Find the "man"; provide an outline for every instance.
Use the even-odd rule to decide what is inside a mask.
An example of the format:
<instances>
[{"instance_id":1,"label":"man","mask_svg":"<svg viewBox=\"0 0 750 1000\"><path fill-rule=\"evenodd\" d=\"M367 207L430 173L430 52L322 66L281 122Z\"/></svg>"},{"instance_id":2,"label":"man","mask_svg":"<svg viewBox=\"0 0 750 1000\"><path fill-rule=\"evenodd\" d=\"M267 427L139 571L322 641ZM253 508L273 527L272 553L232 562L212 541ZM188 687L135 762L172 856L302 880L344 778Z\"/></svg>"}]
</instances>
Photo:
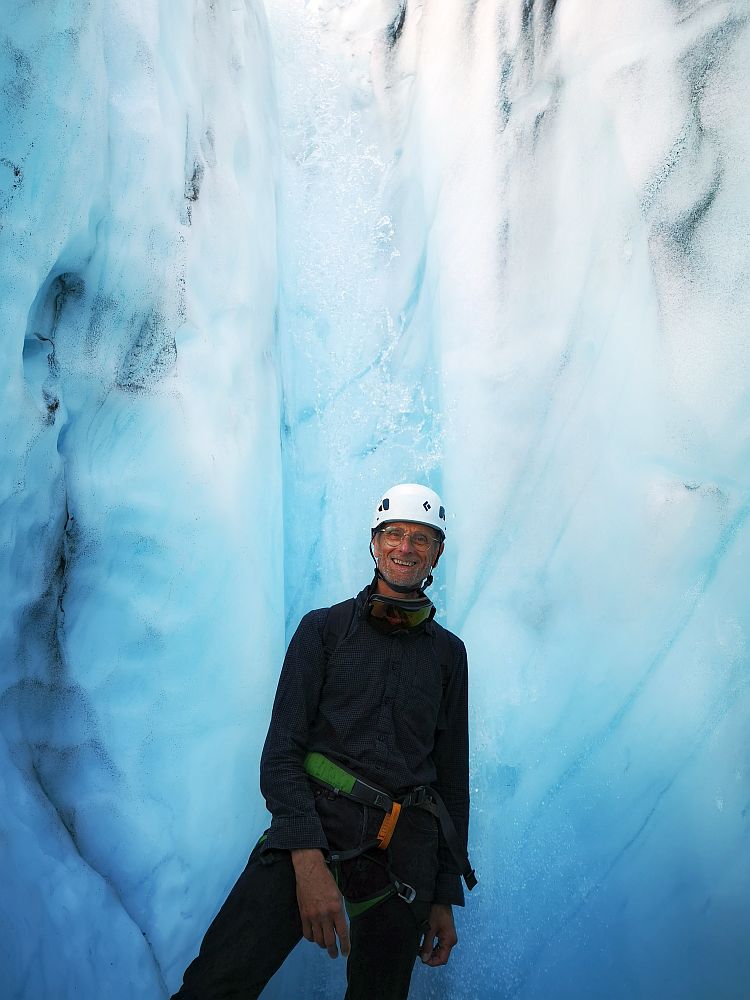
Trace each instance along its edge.
<instances>
[{"instance_id":1,"label":"man","mask_svg":"<svg viewBox=\"0 0 750 1000\"><path fill-rule=\"evenodd\" d=\"M302 935L336 957L339 949L348 959L346 1000L402 1000L407 997L416 954L429 966L445 965L457 940L451 905L463 905L462 875L470 889L476 883L466 855L469 804L468 781L467 667L464 643L433 621L434 608L424 593L445 546L445 511L438 495L422 485L400 484L384 495L373 517L370 550L376 565L374 581L353 600L305 615L286 652L261 761L261 787L273 820L205 937L199 955L186 971L179 1000L255 999Z\"/></svg>"}]
</instances>

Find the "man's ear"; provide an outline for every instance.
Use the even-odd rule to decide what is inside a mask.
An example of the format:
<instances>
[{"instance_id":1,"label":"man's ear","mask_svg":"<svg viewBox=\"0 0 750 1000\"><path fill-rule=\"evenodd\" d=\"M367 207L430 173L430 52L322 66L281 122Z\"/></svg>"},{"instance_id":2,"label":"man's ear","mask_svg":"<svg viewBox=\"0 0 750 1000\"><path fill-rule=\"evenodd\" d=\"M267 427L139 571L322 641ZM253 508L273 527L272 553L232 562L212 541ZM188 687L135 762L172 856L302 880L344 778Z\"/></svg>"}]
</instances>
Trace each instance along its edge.
<instances>
[{"instance_id":1,"label":"man's ear","mask_svg":"<svg viewBox=\"0 0 750 1000\"><path fill-rule=\"evenodd\" d=\"M432 564L433 570L437 565L439 560L444 550L444 542L441 543L436 556Z\"/></svg>"}]
</instances>

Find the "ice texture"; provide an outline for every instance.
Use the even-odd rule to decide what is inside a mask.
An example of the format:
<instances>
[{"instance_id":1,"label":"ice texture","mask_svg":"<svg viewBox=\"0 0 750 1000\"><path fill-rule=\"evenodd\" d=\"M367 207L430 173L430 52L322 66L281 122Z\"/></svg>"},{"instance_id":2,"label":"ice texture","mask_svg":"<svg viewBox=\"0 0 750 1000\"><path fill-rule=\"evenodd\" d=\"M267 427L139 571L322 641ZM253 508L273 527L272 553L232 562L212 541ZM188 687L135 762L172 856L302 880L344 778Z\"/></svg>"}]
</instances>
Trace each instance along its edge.
<instances>
[{"instance_id":1,"label":"ice texture","mask_svg":"<svg viewBox=\"0 0 750 1000\"><path fill-rule=\"evenodd\" d=\"M262 7L58 2L5 10L2 73L2 419L2 711L1 996L33 999L163 997L194 953L200 926L230 884L265 812L257 794L257 758L266 720L256 684L283 653L281 479L273 321L276 276L274 151L276 131L267 34Z\"/></svg>"},{"instance_id":2,"label":"ice texture","mask_svg":"<svg viewBox=\"0 0 750 1000\"><path fill-rule=\"evenodd\" d=\"M5 1000L158 1000L171 992L267 819L257 787L257 764L285 640L305 610L347 597L369 579L368 522L380 491L398 480L424 480L442 493L448 512L448 546L433 590L442 621L466 639L472 675L472 857L481 881L457 916L460 943L445 970L416 969L413 1000L743 1000L750 990L750 653L750 336L750 11L744 0L450 0L250 0L46 2L5 10L0 58L0 287L2 408L0 618L0 996ZM264 1000L333 1000L344 995L344 967L304 942L264 992Z\"/></svg>"}]
</instances>

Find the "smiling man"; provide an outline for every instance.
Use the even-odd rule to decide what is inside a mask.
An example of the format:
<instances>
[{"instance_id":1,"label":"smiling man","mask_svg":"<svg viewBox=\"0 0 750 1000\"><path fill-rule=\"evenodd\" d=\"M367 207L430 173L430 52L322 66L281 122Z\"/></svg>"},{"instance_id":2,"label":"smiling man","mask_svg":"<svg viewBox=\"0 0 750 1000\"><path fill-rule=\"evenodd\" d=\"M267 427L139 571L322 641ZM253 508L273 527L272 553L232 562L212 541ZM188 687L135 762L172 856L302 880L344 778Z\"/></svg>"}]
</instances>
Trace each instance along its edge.
<instances>
[{"instance_id":1,"label":"smiling man","mask_svg":"<svg viewBox=\"0 0 750 1000\"><path fill-rule=\"evenodd\" d=\"M248 864L204 938L199 955L186 971L180 1000L255 999L302 935L336 957L339 950L347 957L347 1000L405 1000L417 954L429 966L445 965L457 940L451 906L463 905L462 876L471 890L476 881L466 853L469 809L466 651L460 639L433 621L435 609L425 592L445 546L445 510L437 493L419 484L401 484L387 491L376 508L371 531L371 551L376 567L374 580L356 598L304 616L285 656L261 762L261 788L273 821L251 854Z\"/></svg>"}]
</instances>

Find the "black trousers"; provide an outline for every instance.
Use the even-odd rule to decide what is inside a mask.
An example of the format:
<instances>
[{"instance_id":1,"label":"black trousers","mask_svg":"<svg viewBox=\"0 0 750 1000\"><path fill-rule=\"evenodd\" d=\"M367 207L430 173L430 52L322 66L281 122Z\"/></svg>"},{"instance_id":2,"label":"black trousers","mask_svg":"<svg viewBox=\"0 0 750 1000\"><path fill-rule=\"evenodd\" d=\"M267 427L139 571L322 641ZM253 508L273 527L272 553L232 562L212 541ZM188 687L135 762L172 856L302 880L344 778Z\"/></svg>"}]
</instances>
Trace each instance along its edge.
<instances>
[{"instance_id":1,"label":"black trousers","mask_svg":"<svg viewBox=\"0 0 750 1000\"><path fill-rule=\"evenodd\" d=\"M259 844L206 934L198 955L185 972L183 985L172 1000L255 1000L302 936L296 893L296 881L289 851L270 850ZM429 915L431 892L437 869L437 831L431 815L416 810L405 810L393 839L389 860L393 871L419 891L417 899L409 905L396 895L350 920L351 953L347 961L347 989L344 1000L406 1000L416 956ZM369 895L388 879L382 863L369 863L365 856L347 864L347 871L342 873L342 887L349 898ZM380 822L377 816L368 817L366 807L357 806L360 837L366 837ZM341 822L340 801L335 806L337 822ZM328 807L324 801L320 806L324 813Z\"/></svg>"}]
</instances>

